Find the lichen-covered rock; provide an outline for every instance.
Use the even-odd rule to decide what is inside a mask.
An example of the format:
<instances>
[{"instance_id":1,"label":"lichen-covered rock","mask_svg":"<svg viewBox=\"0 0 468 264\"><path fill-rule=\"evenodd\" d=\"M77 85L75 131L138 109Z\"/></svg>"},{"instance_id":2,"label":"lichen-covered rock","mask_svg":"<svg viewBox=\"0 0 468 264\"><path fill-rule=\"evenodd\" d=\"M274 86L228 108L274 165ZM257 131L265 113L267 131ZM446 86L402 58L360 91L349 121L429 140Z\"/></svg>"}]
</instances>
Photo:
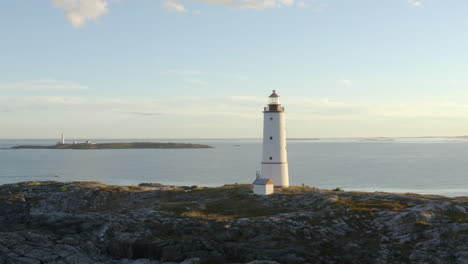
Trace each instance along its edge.
<instances>
[{"instance_id":1,"label":"lichen-covered rock","mask_svg":"<svg viewBox=\"0 0 468 264\"><path fill-rule=\"evenodd\" d=\"M86 263L125 264L196 263L391 263L468 263L468 197L453 198L426 195L329 191L305 187L292 187L268 197L252 195L249 185L232 185L216 188L182 187L146 184L142 186L111 186L96 182L27 182L0 186L0 263L55 263L59 264Z\"/></svg>"}]
</instances>

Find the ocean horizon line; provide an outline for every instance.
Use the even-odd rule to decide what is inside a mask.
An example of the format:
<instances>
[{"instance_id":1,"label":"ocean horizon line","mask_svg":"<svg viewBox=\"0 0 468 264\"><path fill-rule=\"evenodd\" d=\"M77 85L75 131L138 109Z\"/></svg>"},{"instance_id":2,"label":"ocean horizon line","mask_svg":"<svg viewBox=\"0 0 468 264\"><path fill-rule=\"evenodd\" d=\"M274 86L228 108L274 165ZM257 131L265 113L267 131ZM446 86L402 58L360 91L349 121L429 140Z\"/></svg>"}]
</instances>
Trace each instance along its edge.
<instances>
[{"instance_id":1,"label":"ocean horizon line","mask_svg":"<svg viewBox=\"0 0 468 264\"><path fill-rule=\"evenodd\" d=\"M368 136L346 137L290 137L286 140L336 140L359 139L414 139L437 138L449 138L468 139L468 135L461 135L457 136ZM223 138L223 137L189 138L146 138L142 137L138 138L128 137L111 137L107 138L93 137L70 137L67 139L82 140L262 140L262 137L237 137L239 138L229 137ZM54 137L52 138L0 138L0 140L57 140L59 137Z\"/></svg>"}]
</instances>

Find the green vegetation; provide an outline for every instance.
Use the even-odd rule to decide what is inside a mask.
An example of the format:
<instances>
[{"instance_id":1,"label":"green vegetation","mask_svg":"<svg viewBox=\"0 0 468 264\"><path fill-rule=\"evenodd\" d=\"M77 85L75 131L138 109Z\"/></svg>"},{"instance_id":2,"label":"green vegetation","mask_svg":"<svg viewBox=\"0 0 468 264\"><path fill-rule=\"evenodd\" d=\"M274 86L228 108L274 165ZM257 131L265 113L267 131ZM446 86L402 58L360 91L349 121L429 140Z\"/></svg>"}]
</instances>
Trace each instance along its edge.
<instances>
[{"instance_id":1,"label":"green vegetation","mask_svg":"<svg viewBox=\"0 0 468 264\"><path fill-rule=\"evenodd\" d=\"M129 196L133 192L152 192L156 188L158 192L154 199L148 199L138 205L140 207L155 207L162 211L173 213L179 216L204 220L227 221L242 218L251 218L269 216L301 210L305 211L316 210L316 205L303 202L308 197L329 197L328 201L332 202L338 214L346 214L353 213L362 216L371 217L382 211L402 212L409 207L425 203L424 198L430 197L436 201L443 202L451 199L445 197L401 194L353 192L345 192L337 190L321 190L307 186L293 186L275 190L275 194L270 196L260 196L252 194L252 184L235 184L218 187L176 186L166 186L162 185L154 187L142 186L127 186L107 185L97 181L62 183L52 181L44 182L31 182L20 183L23 186L27 186L31 189L46 187L53 191L62 192L72 192L83 189L106 192L106 195L115 199L115 203L109 203L108 208L119 208L119 200ZM468 218L464 212L455 208L451 208L441 212L450 222L459 223L468 223ZM414 222L416 228L423 229L432 224L422 221ZM320 217L308 222L313 225L322 223L326 218ZM458 197L457 202L462 203L466 202L468 198Z\"/></svg>"},{"instance_id":2,"label":"green vegetation","mask_svg":"<svg viewBox=\"0 0 468 264\"><path fill-rule=\"evenodd\" d=\"M277 208L263 202L261 197L252 195L251 185L245 184L237 184L233 185L227 185L220 187L210 188L206 187L185 191L185 195L176 195L166 196L161 205L161 210L168 211L178 214L184 217L190 217L205 220L223 221L242 218L268 216L286 212L288 211L281 208Z\"/></svg>"},{"instance_id":3,"label":"green vegetation","mask_svg":"<svg viewBox=\"0 0 468 264\"><path fill-rule=\"evenodd\" d=\"M49 146L31 145L25 145L15 146L11 149L169 149L204 148L213 148L208 145L197 144L183 143L171 143L149 142L130 142L128 143L89 143L67 144L58 144Z\"/></svg>"},{"instance_id":4,"label":"green vegetation","mask_svg":"<svg viewBox=\"0 0 468 264\"><path fill-rule=\"evenodd\" d=\"M444 214L449 218L451 222L460 223L468 223L468 218L466 214L452 209L452 210L445 211Z\"/></svg>"},{"instance_id":5,"label":"green vegetation","mask_svg":"<svg viewBox=\"0 0 468 264\"><path fill-rule=\"evenodd\" d=\"M340 199L335 202L336 205L348 208L353 212L357 213L368 214L379 211L401 211L407 207L407 205L397 202L374 201L357 201L350 199Z\"/></svg>"},{"instance_id":6,"label":"green vegetation","mask_svg":"<svg viewBox=\"0 0 468 264\"><path fill-rule=\"evenodd\" d=\"M213 198L227 196L246 195L244 194L252 193L252 186L249 184L226 184L226 185L218 187L201 187L194 189L190 192L191 195L196 196L200 196L209 198Z\"/></svg>"},{"instance_id":7,"label":"green vegetation","mask_svg":"<svg viewBox=\"0 0 468 264\"><path fill-rule=\"evenodd\" d=\"M183 212L181 215L185 217L195 218L205 220L225 221L231 220L235 217L231 216L224 216L217 214L211 214L200 211L198 211L194 210L194 211Z\"/></svg>"},{"instance_id":8,"label":"green vegetation","mask_svg":"<svg viewBox=\"0 0 468 264\"><path fill-rule=\"evenodd\" d=\"M108 185L101 182L95 181L85 181L83 182L72 182L69 186L74 186L86 189L92 189L113 193L139 192L144 191L152 191L151 187L141 186L128 186L112 185ZM179 187L167 187L164 189L168 191L173 190L183 190ZM69 190L68 186L63 186L60 191L64 191Z\"/></svg>"},{"instance_id":9,"label":"green vegetation","mask_svg":"<svg viewBox=\"0 0 468 264\"><path fill-rule=\"evenodd\" d=\"M424 230L430 227L430 224L428 222L421 220L417 221L416 220L415 227L419 230Z\"/></svg>"},{"instance_id":10,"label":"green vegetation","mask_svg":"<svg viewBox=\"0 0 468 264\"><path fill-rule=\"evenodd\" d=\"M290 186L286 188L277 189L276 188L275 193L290 194L302 194L308 192L312 192L319 191L319 189L317 188L306 186Z\"/></svg>"},{"instance_id":11,"label":"green vegetation","mask_svg":"<svg viewBox=\"0 0 468 264\"><path fill-rule=\"evenodd\" d=\"M235 219L240 218L257 217L274 215L280 213L284 213L285 209L271 207L256 200L252 197L229 197L227 198L221 199L209 202L205 204L205 208L199 211L206 214L212 214L231 217Z\"/></svg>"},{"instance_id":12,"label":"green vegetation","mask_svg":"<svg viewBox=\"0 0 468 264\"><path fill-rule=\"evenodd\" d=\"M134 186L119 186L110 185L100 188L101 191L104 191L112 193L124 192L128 192L143 191L144 189L144 187Z\"/></svg>"},{"instance_id":13,"label":"green vegetation","mask_svg":"<svg viewBox=\"0 0 468 264\"><path fill-rule=\"evenodd\" d=\"M426 226L431 225L425 221L421 220L418 221L417 220L415 224L419 226Z\"/></svg>"}]
</instances>

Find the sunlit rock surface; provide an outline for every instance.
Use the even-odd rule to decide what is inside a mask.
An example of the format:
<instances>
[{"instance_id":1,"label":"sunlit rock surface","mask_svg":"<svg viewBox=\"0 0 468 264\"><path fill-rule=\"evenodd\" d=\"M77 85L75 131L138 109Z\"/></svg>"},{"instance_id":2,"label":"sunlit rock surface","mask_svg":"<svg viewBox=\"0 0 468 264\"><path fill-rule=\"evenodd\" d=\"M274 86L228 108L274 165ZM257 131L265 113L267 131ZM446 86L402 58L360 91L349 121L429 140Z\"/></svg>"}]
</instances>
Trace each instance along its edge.
<instances>
[{"instance_id":1,"label":"sunlit rock surface","mask_svg":"<svg viewBox=\"0 0 468 264\"><path fill-rule=\"evenodd\" d=\"M468 197L451 198L447 197L411 194L370 193L331 191L305 187L291 187L268 197L253 195L249 185L234 185L215 188L179 187L150 184L136 187L111 186L96 182L27 182L0 186L0 263L60 263L64 264L73 263L143 264L173 262L180 263L402 263L468 263Z\"/></svg>"}]
</instances>

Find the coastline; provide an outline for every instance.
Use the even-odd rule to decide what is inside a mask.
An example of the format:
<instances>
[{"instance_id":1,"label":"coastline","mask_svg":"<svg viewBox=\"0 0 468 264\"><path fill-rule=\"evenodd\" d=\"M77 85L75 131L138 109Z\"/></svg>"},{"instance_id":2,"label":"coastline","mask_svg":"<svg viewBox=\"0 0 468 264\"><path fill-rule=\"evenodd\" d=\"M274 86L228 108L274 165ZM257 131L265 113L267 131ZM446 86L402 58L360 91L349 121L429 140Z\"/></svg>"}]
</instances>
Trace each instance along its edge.
<instances>
[{"instance_id":1,"label":"coastline","mask_svg":"<svg viewBox=\"0 0 468 264\"><path fill-rule=\"evenodd\" d=\"M108 149L178 149L201 148L213 148L212 146L200 144L164 142L165 143L157 142L110 142L108 143L78 143L68 144L64 143L52 145L45 146L41 145L20 145L11 147L11 149L77 149L81 150Z\"/></svg>"},{"instance_id":2,"label":"coastline","mask_svg":"<svg viewBox=\"0 0 468 264\"><path fill-rule=\"evenodd\" d=\"M88 151L24 150L20 151L0 150L0 157L4 162L0 171L0 184L31 180L57 180L61 181L84 180L98 180L109 184L132 185L147 181L153 181L170 184L183 185L199 184L205 186L214 186L229 182L250 182L256 170L261 148L258 141L224 141L220 142L208 141L188 141L187 142L213 145L214 149L194 149L189 151L167 150L126 150ZM293 185L307 184L326 189L341 188L345 190L368 191L380 191L404 193L425 193L452 196L460 196L460 189L467 186L465 175L466 169L467 143L419 144L371 143L333 144L293 143L288 146L289 153L294 156L290 167L294 169ZM2 142L5 147L23 144L46 145L53 142L35 141ZM365 152L361 153L362 158L355 158L354 151L365 147ZM308 170L308 163L313 167L313 171ZM241 147L233 147L238 143ZM179 160L186 160L179 164ZM131 140L121 140L127 142Z\"/></svg>"},{"instance_id":3,"label":"coastline","mask_svg":"<svg viewBox=\"0 0 468 264\"><path fill-rule=\"evenodd\" d=\"M25 182L0 186L0 246L0 261L15 263L41 261L51 263L109 263L125 264L173 262L180 263L247 263L260 260L289 264L309 262L334 263L389 263L415 262L422 263L465 263L468 259L466 240L468 236L468 197L453 198L433 195L352 192L327 190L310 187L296 187L286 188L270 196L253 195L249 184L234 184L211 188L192 186L114 186L96 182L50 182Z\"/></svg>"}]
</instances>

